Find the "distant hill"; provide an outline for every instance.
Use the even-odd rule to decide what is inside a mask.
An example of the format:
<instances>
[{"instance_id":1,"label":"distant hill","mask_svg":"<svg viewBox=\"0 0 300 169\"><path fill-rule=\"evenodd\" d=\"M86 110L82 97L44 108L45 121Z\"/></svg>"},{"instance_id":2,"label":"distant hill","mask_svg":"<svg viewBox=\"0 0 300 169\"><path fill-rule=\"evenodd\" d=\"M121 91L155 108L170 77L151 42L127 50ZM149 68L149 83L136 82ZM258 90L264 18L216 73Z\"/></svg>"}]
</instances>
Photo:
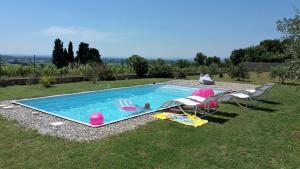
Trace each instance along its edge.
<instances>
[{"instance_id":1,"label":"distant hill","mask_svg":"<svg viewBox=\"0 0 300 169\"><path fill-rule=\"evenodd\" d=\"M1 62L3 63L20 64L25 65L30 64L34 62L34 57L32 56L21 56L5 55L1 55ZM40 64L47 63L51 63L51 57L47 56L36 56L35 59L36 63Z\"/></svg>"},{"instance_id":2,"label":"distant hill","mask_svg":"<svg viewBox=\"0 0 300 169\"><path fill-rule=\"evenodd\" d=\"M34 62L34 58L33 56L19 55L1 55L1 61L2 63L19 64L26 65L31 64ZM102 57L102 61L105 63L121 64L123 61L123 63L125 62L127 58L123 57L104 57L106 56ZM36 55L35 60L37 64L44 64L51 63L51 56L40 56ZM173 63L178 59L166 59L168 62ZM148 59L151 60L155 60L152 58Z\"/></svg>"}]
</instances>

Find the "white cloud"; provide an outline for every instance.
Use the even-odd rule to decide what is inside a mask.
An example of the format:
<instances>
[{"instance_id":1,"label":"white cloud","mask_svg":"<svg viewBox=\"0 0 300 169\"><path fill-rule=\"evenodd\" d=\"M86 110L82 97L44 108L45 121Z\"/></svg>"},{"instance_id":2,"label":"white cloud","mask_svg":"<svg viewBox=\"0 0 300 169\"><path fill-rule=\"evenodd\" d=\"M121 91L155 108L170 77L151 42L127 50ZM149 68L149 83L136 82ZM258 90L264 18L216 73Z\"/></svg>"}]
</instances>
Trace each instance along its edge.
<instances>
[{"instance_id":1,"label":"white cloud","mask_svg":"<svg viewBox=\"0 0 300 169\"><path fill-rule=\"evenodd\" d=\"M40 32L42 35L56 38L56 37L63 38L68 38L69 40L82 41L91 41L95 42L108 41L113 41L121 37L122 35L123 34L119 34L107 32L102 32L94 29L74 27L66 27L54 26L50 26L50 27L40 30Z\"/></svg>"},{"instance_id":2,"label":"white cloud","mask_svg":"<svg viewBox=\"0 0 300 169\"><path fill-rule=\"evenodd\" d=\"M56 26L52 26L41 30L41 33L44 35L53 37L51 36L61 36L70 35L74 35L78 33L78 31L77 31L73 28L68 28Z\"/></svg>"}]
</instances>

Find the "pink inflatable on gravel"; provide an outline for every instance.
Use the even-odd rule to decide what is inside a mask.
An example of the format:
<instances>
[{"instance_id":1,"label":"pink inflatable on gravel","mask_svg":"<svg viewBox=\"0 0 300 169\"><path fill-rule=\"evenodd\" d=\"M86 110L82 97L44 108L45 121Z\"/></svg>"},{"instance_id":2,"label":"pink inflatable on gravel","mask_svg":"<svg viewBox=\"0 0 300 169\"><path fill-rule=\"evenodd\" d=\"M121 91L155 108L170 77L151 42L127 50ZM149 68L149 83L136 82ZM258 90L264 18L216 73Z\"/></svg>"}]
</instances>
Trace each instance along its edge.
<instances>
[{"instance_id":1,"label":"pink inflatable on gravel","mask_svg":"<svg viewBox=\"0 0 300 169\"><path fill-rule=\"evenodd\" d=\"M209 88L203 88L193 91L192 95L195 96L199 96L205 98L207 98L213 95L214 95L214 93L213 89ZM211 101L210 101L209 105L205 104L202 104L198 105L198 108L205 108L209 106L211 108L216 108L218 104L217 105L217 101L213 100Z\"/></svg>"},{"instance_id":2,"label":"pink inflatable on gravel","mask_svg":"<svg viewBox=\"0 0 300 169\"><path fill-rule=\"evenodd\" d=\"M90 124L93 125L102 125L104 122L104 118L101 112L94 112L90 117Z\"/></svg>"}]
</instances>

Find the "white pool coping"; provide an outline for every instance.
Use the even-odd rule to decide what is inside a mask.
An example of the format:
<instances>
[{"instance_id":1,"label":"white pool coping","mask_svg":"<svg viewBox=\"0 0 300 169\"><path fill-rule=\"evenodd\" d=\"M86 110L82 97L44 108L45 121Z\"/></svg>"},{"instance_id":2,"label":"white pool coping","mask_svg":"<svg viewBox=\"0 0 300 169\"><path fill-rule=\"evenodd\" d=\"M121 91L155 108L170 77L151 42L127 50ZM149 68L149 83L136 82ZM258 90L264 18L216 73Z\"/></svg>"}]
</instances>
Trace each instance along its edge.
<instances>
[{"instance_id":1,"label":"white pool coping","mask_svg":"<svg viewBox=\"0 0 300 169\"><path fill-rule=\"evenodd\" d=\"M64 119L92 127L100 127L114 123L132 118L148 114L163 110L167 109L166 108L162 108L135 115L128 117L120 119L113 121L100 125L92 125L88 123L83 122L78 120L73 119L63 116L50 112L40 109L21 103L17 102L19 101L30 100L45 98L56 97L63 96L80 94L96 92L105 92L105 91L121 89L132 88L146 86L159 85L172 86L182 88L194 89L198 89L198 87L191 87L179 86L167 84L166 85L164 81L163 83L158 83L141 85L129 86L125 87L121 87L105 89L93 90L89 91L77 92L72 93L55 95L39 97L34 98L30 98L15 100L12 101L13 104L21 105L22 106L48 114ZM221 90L223 89L214 88L214 89Z\"/></svg>"}]
</instances>

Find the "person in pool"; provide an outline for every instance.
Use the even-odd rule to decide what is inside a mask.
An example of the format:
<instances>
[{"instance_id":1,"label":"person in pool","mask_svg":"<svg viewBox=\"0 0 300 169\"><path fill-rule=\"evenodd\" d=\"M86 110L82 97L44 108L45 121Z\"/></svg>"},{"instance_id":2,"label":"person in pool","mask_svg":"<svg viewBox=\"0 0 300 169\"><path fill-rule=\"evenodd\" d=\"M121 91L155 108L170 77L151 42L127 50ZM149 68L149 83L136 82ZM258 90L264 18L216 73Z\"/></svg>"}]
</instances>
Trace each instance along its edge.
<instances>
[{"instance_id":1,"label":"person in pool","mask_svg":"<svg viewBox=\"0 0 300 169\"><path fill-rule=\"evenodd\" d=\"M151 109L150 104L151 103L146 103L144 106L145 109Z\"/></svg>"}]
</instances>

